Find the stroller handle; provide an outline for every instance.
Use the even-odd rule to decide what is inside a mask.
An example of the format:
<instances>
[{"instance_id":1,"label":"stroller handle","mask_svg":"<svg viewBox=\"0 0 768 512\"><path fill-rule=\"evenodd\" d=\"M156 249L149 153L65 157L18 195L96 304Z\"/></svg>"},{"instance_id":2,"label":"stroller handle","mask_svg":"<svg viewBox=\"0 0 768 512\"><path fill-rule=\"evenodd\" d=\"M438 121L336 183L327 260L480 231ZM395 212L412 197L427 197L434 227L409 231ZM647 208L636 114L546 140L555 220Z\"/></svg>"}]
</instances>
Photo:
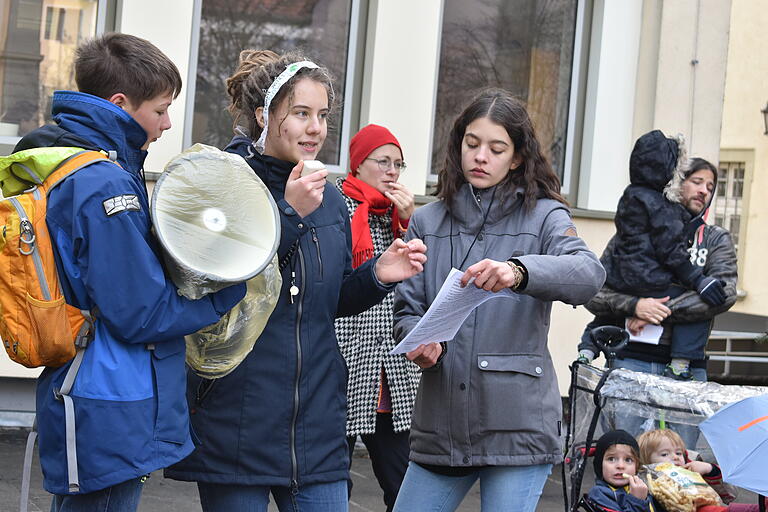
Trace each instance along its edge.
<instances>
[{"instance_id":1,"label":"stroller handle","mask_svg":"<svg viewBox=\"0 0 768 512\"><path fill-rule=\"evenodd\" d=\"M596 327L590 331L590 335L593 341L605 355L607 358L614 355L620 350L626 346L629 341L630 335L628 331L621 327L609 325Z\"/></svg>"}]
</instances>

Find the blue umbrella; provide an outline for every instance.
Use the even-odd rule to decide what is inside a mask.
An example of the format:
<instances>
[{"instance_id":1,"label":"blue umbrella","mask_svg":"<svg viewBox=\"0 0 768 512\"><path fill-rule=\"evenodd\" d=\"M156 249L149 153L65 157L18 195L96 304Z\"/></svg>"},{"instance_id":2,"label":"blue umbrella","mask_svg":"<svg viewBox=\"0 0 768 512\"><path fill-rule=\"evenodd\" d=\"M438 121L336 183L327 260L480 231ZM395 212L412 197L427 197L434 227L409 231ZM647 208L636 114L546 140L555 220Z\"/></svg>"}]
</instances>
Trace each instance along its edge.
<instances>
[{"instance_id":1,"label":"blue umbrella","mask_svg":"<svg viewBox=\"0 0 768 512\"><path fill-rule=\"evenodd\" d=\"M727 405L699 425L716 457L725 481L762 495L768 495L768 479L765 474L768 466L768 393L749 398Z\"/></svg>"}]
</instances>

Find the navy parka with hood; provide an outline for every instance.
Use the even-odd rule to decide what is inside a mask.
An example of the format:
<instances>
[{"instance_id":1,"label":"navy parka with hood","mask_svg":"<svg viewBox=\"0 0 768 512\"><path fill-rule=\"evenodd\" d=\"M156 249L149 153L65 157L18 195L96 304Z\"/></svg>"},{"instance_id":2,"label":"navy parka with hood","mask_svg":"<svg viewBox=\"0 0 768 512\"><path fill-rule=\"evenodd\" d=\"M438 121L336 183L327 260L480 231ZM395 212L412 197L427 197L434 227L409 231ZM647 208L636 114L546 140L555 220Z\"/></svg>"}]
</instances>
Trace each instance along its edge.
<instances>
[{"instance_id":1,"label":"navy parka with hood","mask_svg":"<svg viewBox=\"0 0 768 512\"><path fill-rule=\"evenodd\" d=\"M283 284L277 305L253 350L233 372L220 379L209 381L189 373L187 390L197 448L190 457L166 470L166 476L177 479L223 484L299 487L303 485L343 480L348 477L347 443L345 434L347 369L338 347L334 327L334 318L357 314L380 302L395 285L380 285L374 273L375 258L352 271L351 265L351 233L348 213L344 200L335 188L326 182L322 204L308 216L301 218L284 199L285 185L294 164L256 153L249 138L237 136L225 150L241 155L268 187L278 206L281 218L281 239L277 253L281 262L288 261L282 271ZM288 290L294 283L300 292L292 299Z\"/></svg>"},{"instance_id":2,"label":"navy parka with hood","mask_svg":"<svg viewBox=\"0 0 768 512\"><path fill-rule=\"evenodd\" d=\"M103 99L79 92L57 91L53 97L52 113L58 126L46 126L27 135L16 148L83 143L87 147L116 152L119 165L104 161L89 166L68 177L48 194L47 220L65 300L74 307L96 311L95 337L86 350L71 393L75 411L80 494L92 492L141 476L174 463L189 454L193 449L184 394L184 335L216 322L229 307L220 307L213 295L193 302L178 295L175 286L166 278L159 256L159 248L152 234L146 190L140 172L147 152L141 150L148 134L126 111ZM64 404L54 396L71 364L58 368L45 368L37 382L37 412L40 457L46 491L57 494L68 494ZM107 216L104 201L125 195L136 196L139 207Z\"/></svg>"},{"instance_id":3,"label":"navy parka with hood","mask_svg":"<svg viewBox=\"0 0 768 512\"><path fill-rule=\"evenodd\" d=\"M691 215L679 201L682 184L684 179L685 151L678 141L667 137L658 129L639 137L630 156L630 184L625 190L618 204L615 220L617 231L612 244L602 255L601 260L607 274L605 285L617 291L630 292L636 295L651 294L669 289L671 283L677 283L694 290L703 276L702 270L689 264L688 239L692 234Z\"/></svg>"}]
</instances>

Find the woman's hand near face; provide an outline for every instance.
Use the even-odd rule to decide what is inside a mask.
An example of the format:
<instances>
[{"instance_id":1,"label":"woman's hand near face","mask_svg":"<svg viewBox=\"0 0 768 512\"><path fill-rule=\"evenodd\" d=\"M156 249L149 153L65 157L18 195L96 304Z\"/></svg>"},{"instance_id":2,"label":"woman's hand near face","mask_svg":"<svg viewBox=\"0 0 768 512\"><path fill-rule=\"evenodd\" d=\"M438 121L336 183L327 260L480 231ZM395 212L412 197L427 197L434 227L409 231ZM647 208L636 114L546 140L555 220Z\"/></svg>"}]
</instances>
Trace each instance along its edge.
<instances>
[{"instance_id":1,"label":"woman's hand near face","mask_svg":"<svg viewBox=\"0 0 768 512\"><path fill-rule=\"evenodd\" d=\"M375 269L376 276L380 282L385 284L399 282L411 277L423 271L423 266L427 259L426 252L426 245L419 239L413 239L407 242L397 237L393 242L381 255L376 262Z\"/></svg>"},{"instance_id":2,"label":"woman's hand near face","mask_svg":"<svg viewBox=\"0 0 768 512\"><path fill-rule=\"evenodd\" d=\"M484 259L468 268L462 277L460 281L462 287L466 286L474 276L474 285L487 291L498 292L505 288L513 288L519 285L522 279L522 275L505 262L501 262L489 259Z\"/></svg>"},{"instance_id":3,"label":"woman's hand near face","mask_svg":"<svg viewBox=\"0 0 768 512\"><path fill-rule=\"evenodd\" d=\"M393 202L397 209L398 216L401 220L406 221L411 217L415 209L414 194L409 191L402 183L395 182L390 185L391 189L385 192L385 196Z\"/></svg>"},{"instance_id":4,"label":"woman's hand near face","mask_svg":"<svg viewBox=\"0 0 768 512\"><path fill-rule=\"evenodd\" d=\"M307 216L316 210L322 202L324 188L328 171L324 169L315 172L304 177L300 177L304 165L303 161L299 161L297 165L293 168L286 183L285 194L285 200L302 218Z\"/></svg>"}]
</instances>

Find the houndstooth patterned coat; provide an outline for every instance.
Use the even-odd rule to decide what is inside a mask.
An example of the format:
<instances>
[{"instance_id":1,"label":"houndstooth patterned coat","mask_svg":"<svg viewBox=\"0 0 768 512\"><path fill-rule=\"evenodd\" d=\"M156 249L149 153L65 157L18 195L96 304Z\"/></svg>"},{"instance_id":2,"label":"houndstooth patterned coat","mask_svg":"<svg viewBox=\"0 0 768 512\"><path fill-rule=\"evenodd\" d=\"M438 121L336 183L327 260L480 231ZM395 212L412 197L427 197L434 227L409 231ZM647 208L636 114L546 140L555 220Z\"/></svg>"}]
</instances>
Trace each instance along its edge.
<instances>
[{"instance_id":1,"label":"houndstooth patterned coat","mask_svg":"<svg viewBox=\"0 0 768 512\"><path fill-rule=\"evenodd\" d=\"M389 293L379 304L358 315L337 319L335 324L339 346L348 366L349 374L347 393L348 406L347 417L347 436L374 433L381 380L381 368L384 367L391 395L394 432L400 432L410 429L411 415L419 380L418 367L401 355L388 355L396 344L392 336L393 310L393 293ZM375 255L379 255L393 242L391 214L375 215L371 213L369 219ZM346 202L351 218L360 203L344 194L342 187L345 178L337 178L336 185Z\"/></svg>"}]
</instances>

